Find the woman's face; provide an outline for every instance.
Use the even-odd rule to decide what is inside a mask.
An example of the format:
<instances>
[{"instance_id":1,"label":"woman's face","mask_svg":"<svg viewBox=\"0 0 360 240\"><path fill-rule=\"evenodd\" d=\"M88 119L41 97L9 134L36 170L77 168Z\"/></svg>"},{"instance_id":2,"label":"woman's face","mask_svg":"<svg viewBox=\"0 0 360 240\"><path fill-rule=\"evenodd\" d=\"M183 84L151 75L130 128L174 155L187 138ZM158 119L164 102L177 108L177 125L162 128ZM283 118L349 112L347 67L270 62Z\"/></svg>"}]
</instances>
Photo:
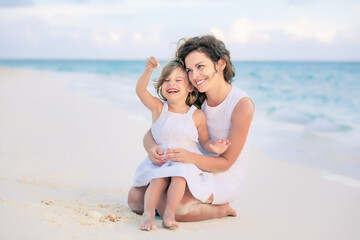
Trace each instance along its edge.
<instances>
[{"instance_id":1,"label":"woman's face","mask_svg":"<svg viewBox=\"0 0 360 240\"><path fill-rule=\"evenodd\" d=\"M191 82L200 92L205 92L213 86L216 81L219 77L219 67L215 64L213 62L206 54L198 51L194 51L189 53L185 58L186 71Z\"/></svg>"}]
</instances>

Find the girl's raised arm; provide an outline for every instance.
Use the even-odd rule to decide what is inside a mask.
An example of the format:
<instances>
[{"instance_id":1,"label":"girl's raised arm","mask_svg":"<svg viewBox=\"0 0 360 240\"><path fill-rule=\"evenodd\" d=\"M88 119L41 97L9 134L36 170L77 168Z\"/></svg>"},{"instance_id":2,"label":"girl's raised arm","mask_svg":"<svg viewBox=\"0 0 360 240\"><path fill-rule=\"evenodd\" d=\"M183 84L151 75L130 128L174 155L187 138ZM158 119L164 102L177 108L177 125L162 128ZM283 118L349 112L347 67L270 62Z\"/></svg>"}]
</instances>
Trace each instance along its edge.
<instances>
[{"instance_id":1,"label":"girl's raised arm","mask_svg":"<svg viewBox=\"0 0 360 240\"><path fill-rule=\"evenodd\" d=\"M160 63L159 62L156 58L151 56L146 61L146 68L142 75L140 77L137 83L136 88L136 93L139 98L144 105L150 110L152 111L153 115L153 117L155 112L161 112L162 107L162 103L161 100L151 94L147 89L148 84L152 73L155 68L160 67Z\"/></svg>"}]
</instances>

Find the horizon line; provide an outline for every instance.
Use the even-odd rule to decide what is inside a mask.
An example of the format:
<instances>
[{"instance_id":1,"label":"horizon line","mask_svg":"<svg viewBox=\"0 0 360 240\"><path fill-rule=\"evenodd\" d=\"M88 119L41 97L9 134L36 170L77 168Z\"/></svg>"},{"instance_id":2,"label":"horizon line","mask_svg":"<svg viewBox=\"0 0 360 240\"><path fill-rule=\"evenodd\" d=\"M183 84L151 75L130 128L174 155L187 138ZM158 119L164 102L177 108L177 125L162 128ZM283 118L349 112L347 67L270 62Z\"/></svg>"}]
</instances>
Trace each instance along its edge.
<instances>
[{"instance_id":1,"label":"horizon line","mask_svg":"<svg viewBox=\"0 0 360 240\"><path fill-rule=\"evenodd\" d=\"M131 59L121 58L117 59L95 58L0 58L0 61L135 61L145 61L146 59L147 58L141 59ZM342 60L324 59L311 60L295 59L261 59L263 60L257 59L232 59L233 62L295 62L329 62L329 63L333 62L356 63L360 62L360 59L356 60L346 60L340 59ZM169 61L169 59L165 60L166 59L160 59L158 60L164 62Z\"/></svg>"}]
</instances>

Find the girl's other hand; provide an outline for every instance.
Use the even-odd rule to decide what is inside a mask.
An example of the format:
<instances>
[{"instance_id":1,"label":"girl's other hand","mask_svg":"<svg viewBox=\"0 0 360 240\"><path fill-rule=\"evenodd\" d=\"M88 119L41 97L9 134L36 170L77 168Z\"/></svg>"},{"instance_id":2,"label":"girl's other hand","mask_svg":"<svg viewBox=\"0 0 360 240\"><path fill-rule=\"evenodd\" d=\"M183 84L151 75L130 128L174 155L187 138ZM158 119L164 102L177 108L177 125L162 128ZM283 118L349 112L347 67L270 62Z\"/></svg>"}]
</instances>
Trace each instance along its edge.
<instances>
[{"instance_id":1,"label":"girl's other hand","mask_svg":"<svg viewBox=\"0 0 360 240\"><path fill-rule=\"evenodd\" d=\"M145 65L147 69L148 70L152 71L156 68L160 68L160 62L154 57L153 56L149 57L146 61L146 64Z\"/></svg>"},{"instance_id":2,"label":"girl's other hand","mask_svg":"<svg viewBox=\"0 0 360 240\"><path fill-rule=\"evenodd\" d=\"M158 145L156 145L150 149L148 153L148 155L150 159L154 164L158 166L162 166L166 161L165 156L164 156L162 148Z\"/></svg>"},{"instance_id":3,"label":"girl's other hand","mask_svg":"<svg viewBox=\"0 0 360 240\"><path fill-rule=\"evenodd\" d=\"M216 143L213 144L209 144L209 148L211 149L213 153L220 154L221 154L226 151L231 144L229 140L227 139L218 139Z\"/></svg>"}]
</instances>

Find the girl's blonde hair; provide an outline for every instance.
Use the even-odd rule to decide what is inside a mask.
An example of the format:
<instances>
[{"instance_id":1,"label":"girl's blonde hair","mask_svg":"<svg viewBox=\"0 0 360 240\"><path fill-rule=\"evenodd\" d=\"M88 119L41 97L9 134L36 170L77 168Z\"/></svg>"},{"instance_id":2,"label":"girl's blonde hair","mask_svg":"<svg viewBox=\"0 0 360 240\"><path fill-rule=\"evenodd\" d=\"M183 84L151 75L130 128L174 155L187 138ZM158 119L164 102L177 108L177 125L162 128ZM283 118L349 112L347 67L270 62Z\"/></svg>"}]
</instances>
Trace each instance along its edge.
<instances>
[{"instance_id":1,"label":"girl's blonde hair","mask_svg":"<svg viewBox=\"0 0 360 240\"><path fill-rule=\"evenodd\" d=\"M180 68L181 70L185 71L184 66L181 61L177 60L170 60L162 69L161 76L157 79L155 79L154 84L156 91L158 95L161 100L167 101L167 99L163 96L162 91L162 85L164 82L171 74L176 68ZM185 102L189 106L195 105L198 108L202 107L195 104L194 104L196 101L199 95L199 91L194 87L193 86L193 91L188 93L188 95ZM192 87L192 84L187 77L188 82Z\"/></svg>"}]
</instances>

